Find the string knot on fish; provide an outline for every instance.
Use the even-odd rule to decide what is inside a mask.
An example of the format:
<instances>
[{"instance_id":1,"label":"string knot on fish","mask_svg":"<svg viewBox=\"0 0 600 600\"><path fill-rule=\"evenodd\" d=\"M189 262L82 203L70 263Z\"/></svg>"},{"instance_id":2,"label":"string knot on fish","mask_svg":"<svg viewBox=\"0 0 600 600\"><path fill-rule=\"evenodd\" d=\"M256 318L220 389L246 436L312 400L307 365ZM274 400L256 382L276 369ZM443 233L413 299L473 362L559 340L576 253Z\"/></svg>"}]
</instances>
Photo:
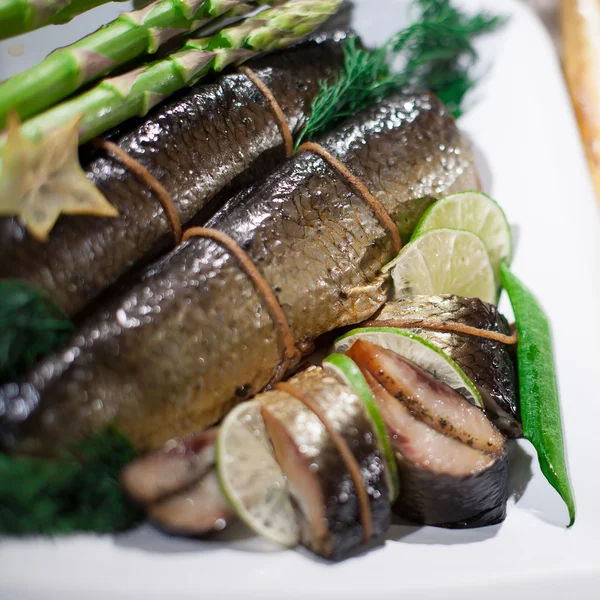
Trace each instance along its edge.
<instances>
[{"instance_id":1,"label":"string knot on fish","mask_svg":"<svg viewBox=\"0 0 600 600\"><path fill-rule=\"evenodd\" d=\"M397 227L394 222L381 203L368 189L366 185L339 160L319 144L312 142L306 142L299 147L297 151L309 151L315 153L328 163L337 173L341 175L344 179L365 202L370 205L385 228L389 233L391 237L395 254L398 254L402 246L401 238Z\"/></svg>"},{"instance_id":2,"label":"string knot on fish","mask_svg":"<svg viewBox=\"0 0 600 600\"><path fill-rule=\"evenodd\" d=\"M146 184L158 197L173 233L176 245L181 243L183 234L181 218L177 210L174 200L162 184L137 160L115 143L102 138L93 138L92 143L117 158ZM272 112L283 139L286 157L290 158L293 154L293 137L283 111L273 93L254 71L248 67L244 66L237 70L245 75L261 93L267 102Z\"/></svg>"},{"instance_id":3,"label":"string knot on fish","mask_svg":"<svg viewBox=\"0 0 600 600\"><path fill-rule=\"evenodd\" d=\"M138 161L133 158L123 149L113 142L100 138L95 138L92 142L97 146L102 149L118 158L123 164L137 175L157 195L164 210L174 235L175 243L180 244L182 237L182 226L180 217L172 197L160 182Z\"/></svg>"},{"instance_id":4,"label":"string knot on fish","mask_svg":"<svg viewBox=\"0 0 600 600\"><path fill-rule=\"evenodd\" d=\"M269 311L282 336L284 345L284 355L269 385L281 379L290 368L297 364L299 357L290 328L282 308L273 290L243 249L229 236L223 232L215 229L200 227L193 227L186 230L182 239L182 244L193 237L203 237L211 239L221 245L236 258L242 269L252 282L267 305Z\"/></svg>"},{"instance_id":5,"label":"string knot on fish","mask_svg":"<svg viewBox=\"0 0 600 600\"><path fill-rule=\"evenodd\" d=\"M372 534L372 513L360 465L347 442L331 423L325 411L320 407L318 402L313 398L311 394L288 382L281 382L276 384L276 388L289 394L304 404L322 423L343 460L349 473L355 488L359 503L361 524L363 529L363 543L367 543Z\"/></svg>"},{"instance_id":6,"label":"string knot on fish","mask_svg":"<svg viewBox=\"0 0 600 600\"><path fill-rule=\"evenodd\" d=\"M243 66L238 69L241 73L247 76L250 81L254 84L264 97L268 104L275 118L284 142L286 157L289 158L294 154L293 146L294 147L293 137L283 111L280 105L277 101L273 93L270 89L250 67Z\"/></svg>"}]
</instances>

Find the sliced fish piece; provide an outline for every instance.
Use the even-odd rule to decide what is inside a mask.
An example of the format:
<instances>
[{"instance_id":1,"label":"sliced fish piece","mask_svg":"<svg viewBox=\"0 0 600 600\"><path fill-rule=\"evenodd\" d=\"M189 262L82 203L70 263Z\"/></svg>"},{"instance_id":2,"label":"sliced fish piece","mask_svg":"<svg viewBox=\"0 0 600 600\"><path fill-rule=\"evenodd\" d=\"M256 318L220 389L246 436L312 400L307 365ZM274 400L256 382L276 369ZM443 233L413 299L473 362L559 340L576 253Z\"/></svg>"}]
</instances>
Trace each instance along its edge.
<instances>
[{"instance_id":1,"label":"sliced fish piece","mask_svg":"<svg viewBox=\"0 0 600 600\"><path fill-rule=\"evenodd\" d=\"M492 340L461 333L437 331L418 327L419 320L437 321L441 323L458 323L485 330L508 334L509 330L506 320L498 311L495 306L474 298L467 298L450 295L408 297L388 302L374 320L381 321L409 318L417 323L411 330L436 345L455 361L478 388L488 414L498 428L511 437L518 437L522 435L518 391L518 383L513 349L505 344Z\"/></svg>"},{"instance_id":2,"label":"sliced fish piece","mask_svg":"<svg viewBox=\"0 0 600 600\"><path fill-rule=\"evenodd\" d=\"M318 404L326 419L342 437L354 455L362 471L363 483L369 497L371 511L372 535L378 535L388 529L390 516L389 501L389 478L385 472L387 468L383 451L379 446L375 428L360 397L347 385L342 383L319 367L311 367L291 378L290 383L307 394Z\"/></svg>"},{"instance_id":3,"label":"sliced fish piece","mask_svg":"<svg viewBox=\"0 0 600 600\"><path fill-rule=\"evenodd\" d=\"M107 135L162 183L172 198L183 224L195 218L196 224L206 221L230 194L260 178L286 159L277 121L265 98L245 74L228 72L207 83L203 81L155 108L142 120L134 120ZM62 216L56 224L46 244L32 238L16 218L0 217L0 277L26 280L47 292L53 300L69 314L75 314L138 263L146 262L173 246L173 237L168 220L157 196L133 173L114 157L92 151L93 145L82 149L84 167L88 176L119 212L119 217ZM319 90L319 81L333 79L342 67L341 44L346 32L341 28L318 36L293 48L247 63L270 89L281 107L292 133L300 131L310 111L311 104Z\"/></svg>"},{"instance_id":4,"label":"sliced fish piece","mask_svg":"<svg viewBox=\"0 0 600 600\"><path fill-rule=\"evenodd\" d=\"M490 466L494 461L494 455L478 451L454 438L439 432L415 416L404 404L389 393L369 372L365 371L365 377L374 393L383 416L391 440L396 451L401 451L402 455L416 466L429 469L436 473L444 473L455 476L463 476L467 474L475 474Z\"/></svg>"},{"instance_id":5,"label":"sliced fish piece","mask_svg":"<svg viewBox=\"0 0 600 600\"><path fill-rule=\"evenodd\" d=\"M356 362L363 372L367 371L393 396L403 402L414 415L434 429L458 439L473 448L485 451L501 451L504 447L504 437L497 428L493 426L481 409L472 405L453 389L437 380L431 375L412 362L389 350L367 341L360 339L345 353Z\"/></svg>"},{"instance_id":6,"label":"sliced fish piece","mask_svg":"<svg viewBox=\"0 0 600 600\"><path fill-rule=\"evenodd\" d=\"M166 443L161 450L153 452L134 461L123 470L121 477L121 483L126 493L134 500L143 505L146 509L149 520L158 527L170 533L195 536L223 530L231 520L235 519L235 513L221 492L215 467L215 445L218 434L218 428L213 428L202 433L172 440Z\"/></svg>"},{"instance_id":7,"label":"sliced fish piece","mask_svg":"<svg viewBox=\"0 0 600 600\"><path fill-rule=\"evenodd\" d=\"M194 237L148 268L130 288L114 296L83 322L64 347L38 362L21 381L0 387L0 444L14 451L47 454L114 421L140 451L157 448L170 438L212 425L235 404L262 390L279 371L284 349L283 338L263 299L234 256L215 241ZM251 190L234 197L206 224L232 237L247 253L278 298L297 348L302 351L315 337L339 327L360 322L374 314L387 299L389 279L379 271L395 255L390 233L371 206L322 158L311 152L300 152ZM471 153L443 105L432 94L408 92L395 94L341 124L319 142L360 177L404 232L410 231L434 197L477 186Z\"/></svg>"},{"instance_id":8,"label":"sliced fish piece","mask_svg":"<svg viewBox=\"0 0 600 600\"><path fill-rule=\"evenodd\" d=\"M235 513L223 496L220 488L216 470L212 467L202 478L182 491L150 505L147 512L149 520L157 527L174 534L196 536L221 531L235 518Z\"/></svg>"},{"instance_id":9,"label":"sliced fish piece","mask_svg":"<svg viewBox=\"0 0 600 600\"><path fill-rule=\"evenodd\" d=\"M391 395L369 372L364 372L381 409L396 455L401 493L394 507L395 512L407 519L429 525L457 528L485 526L501 522L506 515L508 465L506 448L499 452L487 453L469 446L457 439L439 432L412 414L406 406Z\"/></svg>"},{"instance_id":10,"label":"sliced fish piece","mask_svg":"<svg viewBox=\"0 0 600 600\"><path fill-rule=\"evenodd\" d=\"M218 428L212 428L202 433L184 438L177 438L166 443L161 450L153 452L132 462L123 471L121 477L121 484L129 496L136 501L145 504L152 503L183 489L202 478L214 466L215 458L214 446L218 433Z\"/></svg>"},{"instance_id":11,"label":"sliced fish piece","mask_svg":"<svg viewBox=\"0 0 600 600\"><path fill-rule=\"evenodd\" d=\"M286 476L296 508L302 543L321 556L333 559L344 558L364 541L365 531L361 502L347 462L334 442L331 431L342 437L357 463L359 483L366 489L371 533L376 536L387 529L390 519L389 493L382 450L378 447L374 427L360 399L351 389L317 367L312 367L292 378L288 383L298 392L307 395L318 409L319 416L300 400L286 391L277 390L257 396L264 404L262 415L277 458ZM326 418L330 431L321 418Z\"/></svg>"},{"instance_id":12,"label":"sliced fish piece","mask_svg":"<svg viewBox=\"0 0 600 600\"><path fill-rule=\"evenodd\" d=\"M355 488L344 461L319 418L298 399L284 392L276 391L267 393L271 396L261 412L278 461L287 478L291 495L297 509L297 520L299 525L301 542L315 553L331 559L340 558L358 547L362 541L363 533L359 518L360 511Z\"/></svg>"}]
</instances>

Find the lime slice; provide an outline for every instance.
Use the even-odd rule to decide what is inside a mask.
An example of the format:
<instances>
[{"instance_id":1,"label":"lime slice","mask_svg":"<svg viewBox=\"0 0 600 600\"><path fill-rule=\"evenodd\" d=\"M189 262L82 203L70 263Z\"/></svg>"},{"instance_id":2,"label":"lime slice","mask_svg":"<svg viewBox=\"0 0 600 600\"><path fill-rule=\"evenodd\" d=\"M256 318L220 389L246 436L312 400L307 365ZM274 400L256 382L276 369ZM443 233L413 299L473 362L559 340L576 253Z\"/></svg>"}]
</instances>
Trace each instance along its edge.
<instances>
[{"instance_id":1,"label":"lime slice","mask_svg":"<svg viewBox=\"0 0 600 600\"><path fill-rule=\"evenodd\" d=\"M395 457L392 449L383 418L377 406L370 388L357 365L348 357L342 354L331 354L323 360L323 368L343 383L349 386L361 399L374 426L380 448L383 452L387 466L386 475L390 492L390 503L396 502L400 489Z\"/></svg>"},{"instance_id":2,"label":"lime slice","mask_svg":"<svg viewBox=\"0 0 600 600\"><path fill-rule=\"evenodd\" d=\"M414 239L402 249L398 256L384 267L384 272L391 271L394 284L396 298L415 295L453 294L468 297L475 297L494 304L497 298L497 288L493 269L485 246L479 237L471 232L449 229L436 229L425 233L421 236Z\"/></svg>"},{"instance_id":3,"label":"lime slice","mask_svg":"<svg viewBox=\"0 0 600 600\"><path fill-rule=\"evenodd\" d=\"M299 530L290 496L286 478L274 456L271 444L260 411L261 403L257 401L241 403L229 413L222 423L216 447L216 465L222 491L226 498L242 521L257 534L278 544L289 547L297 545L299 538Z\"/></svg>"},{"instance_id":4,"label":"lime slice","mask_svg":"<svg viewBox=\"0 0 600 600\"><path fill-rule=\"evenodd\" d=\"M473 405L483 408L483 403L479 391L456 362L430 342L411 332L403 329L383 327L357 328L342 336L335 341L335 352L344 353L359 339L364 339L383 348L388 349L409 360L455 390L468 400Z\"/></svg>"},{"instance_id":5,"label":"lime slice","mask_svg":"<svg viewBox=\"0 0 600 600\"><path fill-rule=\"evenodd\" d=\"M498 204L488 196L480 192L470 191L447 196L434 204L428 209L419 222L413 235L414 239L431 229L446 228L466 230L476 234L480 237L487 249L494 271L498 277L500 264L503 260L510 264L513 251L511 229L504 213Z\"/></svg>"}]
</instances>

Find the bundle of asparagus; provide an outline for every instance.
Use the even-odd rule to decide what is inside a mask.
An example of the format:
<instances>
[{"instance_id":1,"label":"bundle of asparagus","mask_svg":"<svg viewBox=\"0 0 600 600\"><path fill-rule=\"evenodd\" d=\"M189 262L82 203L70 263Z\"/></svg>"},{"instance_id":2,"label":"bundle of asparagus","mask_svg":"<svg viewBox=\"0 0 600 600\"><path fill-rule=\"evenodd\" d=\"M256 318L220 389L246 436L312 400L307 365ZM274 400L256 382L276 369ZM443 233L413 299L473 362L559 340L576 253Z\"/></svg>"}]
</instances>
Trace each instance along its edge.
<instances>
[{"instance_id":1,"label":"bundle of asparagus","mask_svg":"<svg viewBox=\"0 0 600 600\"><path fill-rule=\"evenodd\" d=\"M0 130L6 125L8 114L12 109L23 119L37 114L68 96L87 84L140 56L155 53L162 44L180 34L193 31L222 15L242 8L242 12L246 12L248 4L254 7L261 4L281 4L280 0L163 0L158 0L144 8L133 12L122 14L115 20L71 45L57 50L35 66L11 78L0 85ZM100 0L82 0L87 3ZM3 14L0 7L0 21ZM0 0L5 2L18 0Z\"/></svg>"},{"instance_id":2,"label":"bundle of asparagus","mask_svg":"<svg viewBox=\"0 0 600 600\"><path fill-rule=\"evenodd\" d=\"M70 122L75 116L82 115L79 125L80 142L84 142L132 117L145 115L151 107L183 87L194 83L210 71L219 71L232 62L245 60L259 53L287 47L312 32L339 8L341 0L291 0L281 6L263 11L219 32L212 37L190 40L176 53L121 75L103 81L88 91L54 107L25 122L21 128L21 134L34 139ZM0 121L9 108L31 106L27 102L11 104L5 95L7 86L12 90L20 87L19 75L0 86ZM65 58L70 52L70 63L75 64L77 55L76 44L60 51ZM222 10L238 0L208 0L213 5L220 4ZM37 94L37 98L45 96L48 84L43 77L36 84L38 89L43 86L45 94ZM60 87L67 88L75 79L60 76ZM52 79L43 62L22 76L37 70L48 73L48 79ZM105 35L115 24L111 24L97 33ZM0 138L0 150L5 146L6 134ZM166 2L173 4L175 0L161 0L154 8ZM123 52L131 57L130 49L127 45ZM117 34L116 41L122 42ZM90 59L89 51L85 56Z\"/></svg>"},{"instance_id":3,"label":"bundle of asparagus","mask_svg":"<svg viewBox=\"0 0 600 600\"><path fill-rule=\"evenodd\" d=\"M67 23L76 16L110 1L111 0L47 0L43 2L39 0L0 0L0 40L22 34L49 25ZM125 0L114 0L121 2Z\"/></svg>"}]
</instances>

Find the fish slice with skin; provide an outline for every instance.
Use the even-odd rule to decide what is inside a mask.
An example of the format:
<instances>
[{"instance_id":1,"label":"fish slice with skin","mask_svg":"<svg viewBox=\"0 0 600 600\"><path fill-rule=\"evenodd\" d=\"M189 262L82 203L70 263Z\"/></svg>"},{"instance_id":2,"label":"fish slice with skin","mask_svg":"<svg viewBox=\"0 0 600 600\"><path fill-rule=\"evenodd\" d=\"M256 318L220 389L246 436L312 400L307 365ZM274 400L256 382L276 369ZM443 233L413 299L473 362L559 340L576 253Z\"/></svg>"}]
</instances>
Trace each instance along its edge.
<instances>
[{"instance_id":1,"label":"fish slice with skin","mask_svg":"<svg viewBox=\"0 0 600 600\"><path fill-rule=\"evenodd\" d=\"M237 519L234 511L223 495L215 469L211 468L202 478L183 490L150 505L147 510L148 519L157 527L169 533L190 536L199 536L221 531L232 521Z\"/></svg>"},{"instance_id":2,"label":"fish slice with skin","mask_svg":"<svg viewBox=\"0 0 600 600\"><path fill-rule=\"evenodd\" d=\"M164 445L161 449L136 460L128 465L121 474L121 484L131 499L143 504L150 504L181 490L202 478L213 466L215 461L214 446L218 433L218 428L212 428L199 434L171 440Z\"/></svg>"},{"instance_id":3,"label":"fish slice with skin","mask_svg":"<svg viewBox=\"0 0 600 600\"><path fill-rule=\"evenodd\" d=\"M409 360L388 349L383 348L365 340L359 340L345 353L353 359L363 372L367 371L393 396L403 401L413 414L436 430L461 440L469 446L484 451L500 451L504 446L504 439L502 435L487 418L482 410L466 401L460 394Z\"/></svg>"},{"instance_id":4,"label":"fish slice with skin","mask_svg":"<svg viewBox=\"0 0 600 600\"><path fill-rule=\"evenodd\" d=\"M497 452L485 452L469 446L456 438L439 432L420 419L381 385L369 371L363 371L364 375L371 387L385 422L396 457L401 493L394 507L394 512L407 519L423 524L455 528L487 526L502 521L506 515L508 463L507 454L504 446ZM459 396L461 402L467 402Z\"/></svg>"},{"instance_id":5,"label":"fish slice with skin","mask_svg":"<svg viewBox=\"0 0 600 600\"><path fill-rule=\"evenodd\" d=\"M319 416L286 389L263 393L256 398L264 404L261 412L277 459L287 479L291 495L295 504L302 543L316 553L329 559L341 559L363 544L365 532L359 497L347 463L334 442L331 434ZM390 521L389 493L382 451L378 446L374 426L361 399L349 388L318 367L312 367L290 379L289 383L303 394L307 394L326 418L327 422L348 445L360 470L361 484L367 492L373 536L386 531Z\"/></svg>"},{"instance_id":6,"label":"fish slice with skin","mask_svg":"<svg viewBox=\"0 0 600 600\"><path fill-rule=\"evenodd\" d=\"M443 325L456 323L488 331L509 334L508 323L495 306L477 299L448 295L412 296L388 302L373 320L371 324L399 321L412 323L409 330L436 345L458 364L480 392L487 413L497 427L509 437L520 437L522 433L520 414L518 385L513 347L501 342L464 333L437 330L418 326L419 322L426 321Z\"/></svg>"},{"instance_id":7,"label":"fish slice with skin","mask_svg":"<svg viewBox=\"0 0 600 600\"><path fill-rule=\"evenodd\" d=\"M6 448L23 452L53 454L64 444L80 439L114 421L140 451L159 447L166 439L212 425L236 403L255 394L281 373L285 344L280 327L235 256L211 239L192 238L146 270L131 287L114 296L85 320L65 346L42 360L20 381L0 387L0 441ZM258 186L231 199L207 224L233 238L244 250L274 292L286 318L295 348L306 353L315 337L341 326L358 323L372 316L386 302L390 277L379 272L393 257L392 234L369 204L321 157L304 150L277 169ZM407 92L394 95L347 120L318 141L356 174L383 206L406 237L435 196L477 186L472 157L452 117L432 94Z\"/></svg>"},{"instance_id":8,"label":"fish slice with skin","mask_svg":"<svg viewBox=\"0 0 600 600\"><path fill-rule=\"evenodd\" d=\"M219 76L209 83L201 82L189 90L158 106L145 118L120 127L105 136L143 166L165 186L183 223L195 218L195 224L203 224L230 194L256 180L286 158L277 121L266 99L245 74L235 72ZM16 217L0 217L0 279L24 279L47 293L53 301L70 315L74 315L137 264L147 262L174 245L173 233L159 199L149 186L117 159L88 145L82 148L83 165L88 177L118 211L118 217L63 216L56 223L45 244L34 239ZM270 89L281 107L292 134L300 130L310 112L311 104L318 92L320 80L330 81L341 69L343 31L350 12L346 11L331 23L335 26L292 48L246 63Z\"/></svg>"},{"instance_id":9,"label":"fish slice with skin","mask_svg":"<svg viewBox=\"0 0 600 600\"><path fill-rule=\"evenodd\" d=\"M233 510L221 491L215 469L215 446L219 429L213 428L205 432L171 440L160 449L137 459L128 465L123 471L120 478L122 487L130 498L144 507L150 521L160 529L181 535L203 535L224 529L228 523L236 518Z\"/></svg>"},{"instance_id":10,"label":"fish slice with skin","mask_svg":"<svg viewBox=\"0 0 600 600\"><path fill-rule=\"evenodd\" d=\"M355 456L362 473L364 484L371 505L372 521L372 534L377 535L386 530L389 524L389 500L390 494L389 485L390 479L386 471L387 467L384 453L379 444L375 428L362 399L347 386L319 367L309 367L293 377L290 383L312 398L318 405L320 410L330 424L335 427Z\"/></svg>"}]
</instances>

